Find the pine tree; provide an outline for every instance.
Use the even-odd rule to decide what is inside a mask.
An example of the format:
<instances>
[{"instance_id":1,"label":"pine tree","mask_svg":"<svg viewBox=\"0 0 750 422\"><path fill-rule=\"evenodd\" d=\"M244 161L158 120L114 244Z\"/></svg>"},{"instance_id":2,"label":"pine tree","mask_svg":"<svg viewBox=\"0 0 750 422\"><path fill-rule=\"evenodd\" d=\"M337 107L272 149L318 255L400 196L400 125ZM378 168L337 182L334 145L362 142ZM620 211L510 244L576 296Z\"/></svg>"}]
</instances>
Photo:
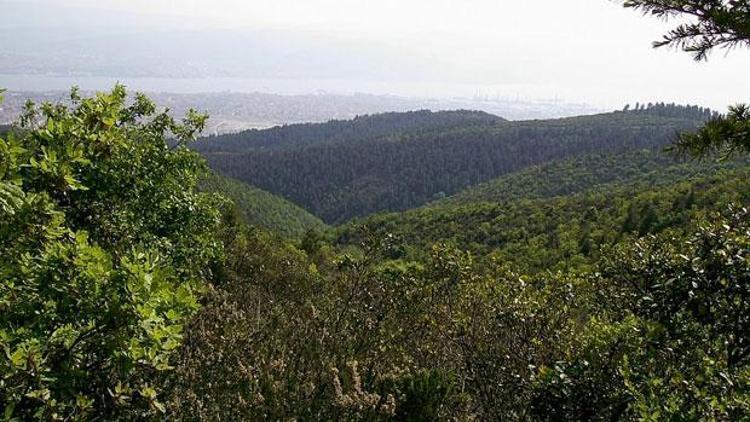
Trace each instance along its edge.
<instances>
[{"instance_id":1,"label":"pine tree","mask_svg":"<svg viewBox=\"0 0 750 422\"><path fill-rule=\"evenodd\" d=\"M692 54L696 60L707 60L709 53L715 48L731 49L739 46L750 47L750 1L746 0L627 0L623 3L626 8L633 8L664 19L676 18L688 20L666 33L661 40L654 42L654 47L672 46ZM737 154L750 154L750 108L745 105L737 105L729 108L728 114L724 116L716 116L695 134L687 134L680 136L673 149L678 152L696 157L704 157L716 152L727 158Z\"/></svg>"},{"instance_id":2,"label":"pine tree","mask_svg":"<svg viewBox=\"0 0 750 422\"><path fill-rule=\"evenodd\" d=\"M688 22L682 23L663 36L662 40L654 42L654 47L671 46L679 48L686 52L693 54L696 60L705 60L713 48L731 48L739 46L750 46L750 2L746 0L625 0L623 6L640 10L648 14L665 19L672 18L687 18Z\"/></svg>"}]
</instances>

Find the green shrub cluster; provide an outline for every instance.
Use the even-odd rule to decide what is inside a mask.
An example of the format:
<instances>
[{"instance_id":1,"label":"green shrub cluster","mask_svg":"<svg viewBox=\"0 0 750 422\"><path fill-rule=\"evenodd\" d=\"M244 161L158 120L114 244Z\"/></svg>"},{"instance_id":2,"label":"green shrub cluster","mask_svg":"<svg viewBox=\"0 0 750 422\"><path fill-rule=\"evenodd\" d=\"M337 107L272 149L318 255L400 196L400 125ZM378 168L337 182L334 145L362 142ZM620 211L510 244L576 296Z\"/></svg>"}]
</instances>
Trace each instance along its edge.
<instances>
[{"instance_id":1,"label":"green shrub cluster","mask_svg":"<svg viewBox=\"0 0 750 422\"><path fill-rule=\"evenodd\" d=\"M478 266L471 254L437 243L423 262L371 259L388 253L390 239L374 237L364 243L361 256L338 253L324 246L312 261L302 252L255 230L235 232L228 243L229 273L227 285L217 289L190 329L168 387L169 405L179 419L416 420L574 420L605 419L648 420L679 419L738 420L750 412L750 339L747 325L750 225L746 210L730 210L722 215L712 214L684 231L671 231L624 242L606 251L591 270L521 276L499 262Z\"/></svg>"},{"instance_id":2,"label":"green shrub cluster","mask_svg":"<svg viewBox=\"0 0 750 422\"><path fill-rule=\"evenodd\" d=\"M110 93L82 99L73 90L71 106L44 104L38 110L30 103L19 130L0 140L0 356L0 398L5 418L76 419L110 417L123 413L138 417L163 410L153 382L156 373L171 368L170 357L181 344L184 325L193 314L223 250L214 233L220 221L219 198L195 192L196 180L204 164L184 146L202 128L204 117L192 112L181 125L163 113L157 113L153 103L140 95L128 106L124 88L119 85ZM174 136L175 142L167 143L166 136Z\"/></svg>"}]
</instances>

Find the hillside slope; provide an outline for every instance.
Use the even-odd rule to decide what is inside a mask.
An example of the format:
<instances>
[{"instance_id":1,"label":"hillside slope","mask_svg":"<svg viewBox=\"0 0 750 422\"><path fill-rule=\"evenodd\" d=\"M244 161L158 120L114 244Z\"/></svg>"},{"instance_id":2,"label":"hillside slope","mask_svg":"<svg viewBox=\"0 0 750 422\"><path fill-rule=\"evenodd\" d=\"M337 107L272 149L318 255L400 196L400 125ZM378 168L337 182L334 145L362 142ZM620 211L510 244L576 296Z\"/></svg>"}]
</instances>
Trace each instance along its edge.
<instances>
[{"instance_id":1,"label":"hillside slope","mask_svg":"<svg viewBox=\"0 0 750 422\"><path fill-rule=\"evenodd\" d=\"M504 203L484 202L434 205L400 213L380 214L352 222L338 229L338 244L356 246L370 238L391 237L391 258L418 258L436 242L449 242L482 258L491 256L501 262L507 262L524 271L533 272L577 267L595 261L601 247L614 244L629 236L637 237L670 229L683 229L704 212L720 210L731 202L745 204L750 200L750 168L744 165L686 177L676 170L671 178L662 172L665 177L655 184L644 180L625 185L612 184L570 195L539 199L518 198Z\"/></svg>"},{"instance_id":2,"label":"hillside slope","mask_svg":"<svg viewBox=\"0 0 750 422\"><path fill-rule=\"evenodd\" d=\"M219 193L233 201L239 214L245 223L272 231L284 237L298 239L302 237L310 229L321 230L325 229L325 224L318 218L296 205L282 198L239 181L213 174L201 180L201 190Z\"/></svg>"},{"instance_id":3,"label":"hillside slope","mask_svg":"<svg viewBox=\"0 0 750 422\"><path fill-rule=\"evenodd\" d=\"M324 123L311 123L286 125L263 130L254 129L232 134L208 137L205 142L198 143L195 148L202 152L243 152L254 149L277 149L309 146L324 143L349 142L357 142L405 131L432 129L445 129L457 126L491 124L505 121L505 119L484 112L463 110L434 112L427 110L406 112L393 112L371 115L363 115L350 120L334 120Z\"/></svg>"},{"instance_id":4,"label":"hillside slope","mask_svg":"<svg viewBox=\"0 0 750 422\"><path fill-rule=\"evenodd\" d=\"M501 203L521 199L547 198L573 194L596 188L607 189L616 184L623 185L635 183L650 186L665 185L691 177L709 174L718 169L740 167L748 163L747 159L728 162L683 160L675 155L663 152L657 149L643 149L619 154L609 153L586 154L569 159L551 162L533 166L472 187L444 199L433 202L427 206L438 207L485 202Z\"/></svg>"},{"instance_id":5,"label":"hillside slope","mask_svg":"<svg viewBox=\"0 0 750 422\"><path fill-rule=\"evenodd\" d=\"M302 146L279 148L256 148L243 151L204 152L209 164L221 173L282 196L298 204L329 223L340 223L352 218L385 211L398 211L416 207L497 177L535 165L591 153L620 153L649 148L660 148L671 142L678 131L695 129L708 115L708 110L682 107L617 113L544 121L504 122L477 124L473 122L455 127L404 131L369 139L358 137L348 141L324 142L314 137L284 144ZM252 136L261 137L265 134L272 140L273 132L257 132ZM273 141L268 141L254 141L263 146Z\"/></svg>"}]
</instances>

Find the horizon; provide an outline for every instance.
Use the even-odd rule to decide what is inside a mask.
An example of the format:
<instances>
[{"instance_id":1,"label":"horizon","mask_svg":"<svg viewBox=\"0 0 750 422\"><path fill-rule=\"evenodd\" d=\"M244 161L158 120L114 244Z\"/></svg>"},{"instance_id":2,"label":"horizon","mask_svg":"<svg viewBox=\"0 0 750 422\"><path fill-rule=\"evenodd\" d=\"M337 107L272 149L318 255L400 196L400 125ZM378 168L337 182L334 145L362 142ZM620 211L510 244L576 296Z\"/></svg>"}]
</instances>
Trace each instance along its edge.
<instances>
[{"instance_id":1,"label":"horizon","mask_svg":"<svg viewBox=\"0 0 750 422\"><path fill-rule=\"evenodd\" d=\"M319 0L297 4L293 2L184 1L177 5L167 0L147 1L34 0L28 1L0 0L9 18L0 24L0 31L21 34L0 47L0 86L17 91L63 90L77 84L83 89L100 90L118 80L135 90L176 93L224 92L244 93L259 92L286 95L305 95L322 91L339 95L366 94L428 99L483 98L530 101L551 100L569 104L585 104L600 110L613 110L638 102L660 102L701 105L724 112L726 106L745 100L737 86L750 64L750 56L717 50L706 62L694 62L689 56L669 49L652 49L650 43L659 38L669 24L624 10L617 2L577 0L563 4L549 0L511 4L478 0L470 7L455 1L431 2L416 0L407 3ZM50 55L43 60L33 55L54 52L55 46L39 47L52 38L74 42L62 60ZM83 36L78 29L93 22ZM111 52L115 49L121 57L116 61Z\"/></svg>"}]
</instances>

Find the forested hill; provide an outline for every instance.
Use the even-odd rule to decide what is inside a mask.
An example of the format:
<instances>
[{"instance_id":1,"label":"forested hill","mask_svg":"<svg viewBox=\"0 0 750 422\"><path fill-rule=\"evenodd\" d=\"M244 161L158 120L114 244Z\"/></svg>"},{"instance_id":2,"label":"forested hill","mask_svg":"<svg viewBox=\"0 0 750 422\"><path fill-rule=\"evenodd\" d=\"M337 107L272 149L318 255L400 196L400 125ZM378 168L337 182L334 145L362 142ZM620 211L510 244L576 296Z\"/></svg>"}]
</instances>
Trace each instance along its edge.
<instances>
[{"instance_id":1,"label":"forested hill","mask_svg":"<svg viewBox=\"0 0 750 422\"><path fill-rule=\"evenodd\" d=\"M597 153L578 156L565 160L551 162L533 166L472 187L450 197L433 202L428 206L439 207L485 202L503 203L520 199L531 199L546 198L577 193L596 188L606 188L610 185L635 183L651 185L661 185L670 183L697 175L706 174L719 168L731 168L746 164L747 160L733 161L721 163L715 160L695 161L678 157L674 154L652 149L643 149L625 153Z\"/></svg>"},{"instance_id":2,"label":"forested hill","mask_svg":"<svg viewBox=\"0 0 750 422\"><path fill-rule=\"evenodd\" d=\"M710 164L700 170L688 165L678 165L659 172L656 181L649 175L626 184L611 184L562 196L532 199L520 195L505 202L443 203L399 213L382 214L351 222L339 229L338 242L343 245L357 246L371 238L389 237L388 258L419 259L434 243L445 242L474 253L479 259L492 258L528 272L569 269L587 265L596 260L601 247L614 245L627 237L637 237L658 233L667 229L682 230L710 210L722 210L731 202L745 204L750 198L750 185L747 166L744 161L715 166Z\"/></svg>"},{"instance_id":3,"label":"forested hill","mask_svg":"<svg viewBox=\"0 0 750 422\"><path fill-rule=\"evenodd\" d=\"M287 238L299 239L310 229L325 230L325 225L322 221L305 210L280 197L235 180L215 174L211 174L201 180L200 185L201 189L208 192L216 192L231 200L235 206L235 210L244 223L265 229Z\"/></svg>"},{"instance_id":4,"label":"forested hill","mask_svg":"<svg viewBox=\"0 0 750 422\"><path fill-rule=\"evenodd\" d=\"M311 123L286 125L264 130L247 130L239 133L208 137L206 142L201 142L196 145L196 149L202 152L241 152L253 149L302 147L324 143L347 142L361 141L405 131L444 128L459 126L491 124L506 120L484 112L463 110L434 112L426 110L399 113L393 112L380 114L359 116L351 120L334 120L324 123Z\"/></svg>"},{"instance_id":5,"label":"forested hill","mask_svg":"<svg viewBox=\"0 0 750 422\"><path fill-rule=\"evenodd\" d=\"M395 211L413 208L495 178L539 164L594 153L619 153L645 149L661 148L672 142L679 131L694 129L710 115L708 111L695 107L658 105L651 108L572 118L538 121L471 123L450 127L405 130L374 138L355 137L350 143L343 134L339 142L303 142L304 147L293 147L293 141L285 141L291 146L284 148L260 148L243 151L203 152L211 166L221 173L282 196L305 208L329 223L340 223L352 218L385 211ZM341 121L315 126L321 132L338 130ZM276 131L252 132L260 140L267 133L270 144Z\"/></svg>"}]
</instances>

